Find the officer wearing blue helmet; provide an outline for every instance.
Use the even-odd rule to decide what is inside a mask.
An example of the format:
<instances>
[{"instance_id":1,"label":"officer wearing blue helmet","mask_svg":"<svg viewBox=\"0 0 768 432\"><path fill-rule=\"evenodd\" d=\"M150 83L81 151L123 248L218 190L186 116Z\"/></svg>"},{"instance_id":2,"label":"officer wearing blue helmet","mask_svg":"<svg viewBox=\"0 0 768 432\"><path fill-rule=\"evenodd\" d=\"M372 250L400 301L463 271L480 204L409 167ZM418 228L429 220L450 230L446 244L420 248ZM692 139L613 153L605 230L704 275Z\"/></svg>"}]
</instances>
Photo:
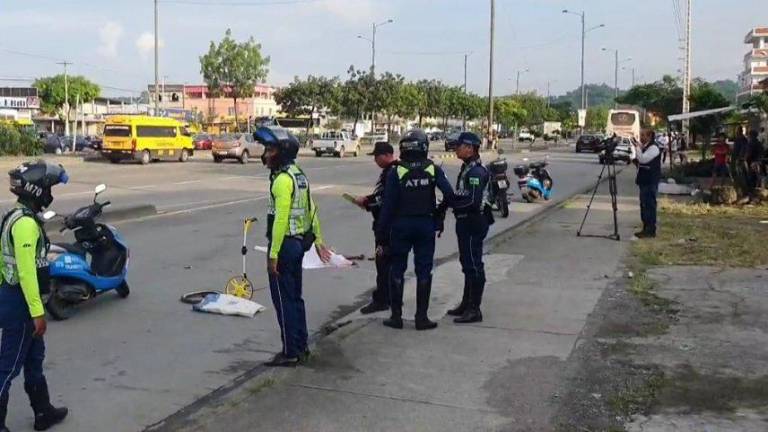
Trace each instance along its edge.
<instances>
[{"instance_id":1,"label":"officer wearing blue helmet","mask_svg":"<svg viewBox=\"0 0 768 432\"><path fill-rule=\"evenodd\" d=\"M455 150L457 157L464 162L459 173L456 185L456 197L451 205L456 219L456 232L458 241L461 267L464 274L464 288L461 303L446 313L456 317L453 322L460 323L482 322L480 306L486 280L482 258L483 252L483 243L488 233L489 225L493 223L493 218L487 197L489 177L489 173L480 160L479 150L482 142L479 136L471 132L463 132L458 136ZM440 213L446 207L441 205Z\"/></svg>"},{"instance_id":2,"label":"officer wearing blue helmet","mask_svg":"<svg viewBox=\"0 0 768 432\"><path fill-rule=\"evenodd\" d=\"M402 313L402 302L404 282L404 274L407 268L407 260L410 250L414 250L414 263L417 280L417 308L415 318L415 326L417 330L425 330L437 328L437 323L430 321L427 314L431 291L433 262L435 249L436 215L436 188L442 192L444 200L450 201L453 197L453 191L443 171L427 158L429 143L428 138L422 130L417 129L407 132L400 142L400 163L387 176L381 213L375 227L378 236L389 236L392 258L390 287L391 317L383 322L385 326L398 329L403 328Z\"/></svg>"},{"instance_id":3,"label":"officer wearing blue helmet","mask_svg":"<svg viewBox=\"0 0 768 432\"><path fill-rule=\"evenodd\" d=\"M270 170L270 188L267 226L268 250L268 267L270 291L281 332L283 348L266 366L295 366L309 354L305 306L302 296L302 263L305 252L315 246L321 259L327 262L331 252L324 246L316 204L311 196L309 180L295 162L299 147L298 139L283 129L274 127L261 127L254 132L254 139L266 146L261 160Z\"/></svg>"}]
</instances>

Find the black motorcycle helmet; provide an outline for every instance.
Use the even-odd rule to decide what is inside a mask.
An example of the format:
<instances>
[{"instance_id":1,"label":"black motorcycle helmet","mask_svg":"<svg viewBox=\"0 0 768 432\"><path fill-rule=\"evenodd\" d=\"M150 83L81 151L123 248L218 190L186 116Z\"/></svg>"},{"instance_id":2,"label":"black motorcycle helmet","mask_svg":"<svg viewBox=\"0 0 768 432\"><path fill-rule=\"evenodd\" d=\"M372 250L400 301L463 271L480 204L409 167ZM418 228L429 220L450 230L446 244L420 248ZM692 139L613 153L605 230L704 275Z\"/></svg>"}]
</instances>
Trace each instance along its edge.
<instances>
[{"instance_id":1,"label":"black motorcycle helmet","mask_svg":"<svg viewBox=\"0 0 768 432\"><path fill-rule=\"evenodd\" d=\"M267 148L274 147L278 149L281 167L287 165L296 159L300 147L298 139L293 135L284 129L276 126L265 126L257 129L253 134L253 139L265 146L265 153ZM262 155L262 163L266 164L265 155Z\"/></svg>"},{"instance_id":2,"label":"black motorcycle helmet","mask_svg":"<svg viewBox=\"0 0 768 432\"><path fill-rule=\"evenodd\" d=\"M482 140L478 135L473 132L466 131L461 133L460 133L456 140L456 145L470 145L474 147L479 148L482 144Z\"/></svg>"},{"instance_id":3,"label":"black motorcycle helmet","mask_svg":"<svg viewBox=\"0 0 768 432\"><path fill-rule=\"evenodd\" d=\"M51 188L60 183L66 184L69 178L63 166L49 163L41 159L35 162L26 162L9 172L10 182L10 191L14 194L18 196L20 201L32 207L33 210L39 211L48 207L53 201L53 197L51 192Z\"/></svg>"},{"instance_id":4,"label":"black motorcycle helmet","mask_svg":"<svg viewBox=\"0 0 768 432\"><path fill-rule=\"evenodd\" d=\"M399 145L401 157L405 159L412 158L427 158L429 147L429 141L428 137L424 131L420 129L412 129L405 134L400 141Z\"/></svg>"}]
</instances>

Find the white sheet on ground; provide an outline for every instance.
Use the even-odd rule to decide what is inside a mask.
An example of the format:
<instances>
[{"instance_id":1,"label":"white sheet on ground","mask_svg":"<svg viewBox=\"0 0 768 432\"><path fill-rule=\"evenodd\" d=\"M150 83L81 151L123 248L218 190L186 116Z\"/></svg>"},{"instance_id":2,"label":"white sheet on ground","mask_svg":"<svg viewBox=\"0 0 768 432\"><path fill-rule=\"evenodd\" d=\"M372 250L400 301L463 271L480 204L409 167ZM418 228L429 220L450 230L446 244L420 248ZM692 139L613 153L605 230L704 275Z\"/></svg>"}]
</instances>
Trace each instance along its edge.
<instances>
[{"instance_id":1,"label":"white sheet on ground","mask_svg":"<svg viewBox=\"0 0 768 432\"><path fill-rule=\"evenodd\" d=\"M345 268L353 266L353 262L345 258L343 255L332 252L331 258L328 263L323 263L318 254L316 248L313 247L305 253L302 264L303 269L337 268ZM267 247L256 245L258 246L254 246L254 250L264 253L268 252Z\"/></svg>"},{"instance_id":2,"label":"white sheet on ground","mask_svg":"<svg viewBox=\"0 0 768 432\"><path fill-rule=\"evenodd\" d=\"M257 313L266 309L264 306L250 300L226 294L214 293L216 294L209 294L199 303L192 306L194 311L219 314L225 315L238 316L253 318Z\"/></svg>"}]
</instances>

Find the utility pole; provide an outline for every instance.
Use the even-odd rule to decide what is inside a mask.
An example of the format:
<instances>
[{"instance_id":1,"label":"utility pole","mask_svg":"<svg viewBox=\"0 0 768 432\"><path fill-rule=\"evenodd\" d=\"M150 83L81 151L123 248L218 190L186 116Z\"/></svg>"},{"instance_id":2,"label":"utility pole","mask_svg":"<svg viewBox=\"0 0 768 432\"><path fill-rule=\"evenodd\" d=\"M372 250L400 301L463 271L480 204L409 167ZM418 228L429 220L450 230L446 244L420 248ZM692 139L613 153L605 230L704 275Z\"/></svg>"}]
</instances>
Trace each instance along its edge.
<instances>
[{"instance_id":1,"label":"utility pole","mask_svg":"<svg viewBox=\"0 0 768 432\"><path fill-rule=\"evenodd\" d=\"M636 68L634 67L632 67L632 86L633 88L636 84L636 72L635 74Z\"/></svg>"},{"instance_id":2,"label":"utility pole","mask_svg":"<svg viewBox=\"0 0 768 432\"><path fill-rule=\"evenodd\" d=\"M464 56L464 94L466 95L468 90L467 89L467 62L469 54L465 53ZM462 121L462 130L465 131L466 129L466 111L461 114L463 114Z\"/></svg>"},{"instance_id":3,"label":"utility pole","mask_svg":"<svg viewBox=\"0 0 768 432\"><path fill-rule=\"evenodd\" d=\"M489 148L492 144L493 119L494 115L493 85L494 55L495 20L495 0L491 0L490 11L490 44L489 67L489 105L488 128L488 132Z\"/></svg>"},{"instance_id":4,"label":"utility pole","mask_svg":"<svg viewBox=\"0 0 768 432\"><path fill-rule=\"evenodd\" d=\"M527 68L523 70L517 70L516 85L516 95L519 95L519 87L520 77L521 73L524 73L530 71Z\"/></svg>"},{"instance_id":5,"label":"utility pole","mask_svg":"<svg viewBox=\"0 0 768 432\"><path fill-rule=\"evenodd\" d=\"M614 51L615 57L615 99L619 96L618 76L619 64L619 51L618 49ZM616 108L617 104L616 99L615 101L615 106Z\"/></svg>"},{"instance_id":6,"label":"utility pole","mask_svg":"<svg viewBox=\"0 0 768 432\"><path fill-rule=\"evenodd\" d=\"M548 81L547 84L547 108L551 107L550 106L550 102L551 98L550 93L550 81Z\"/></svg>"},{"instance_id":7,"label":"utility pole","mask_svg":"<svg viewBox=\"0 0 768 432\"><path fill-rule=\"evenodd\" d=\"M683 88L683 113L686 114L690 112L690 103L691 79L691 44L692 22L692 0L687 0L686 23L685 54L684 79ZM689 138L689 132L690 120L683 120L683 131L687 141Z\"/></svg>"},{"instance_id":8,"label":"utility pole","mask_svg":"<svg viewBox=\"0 0 768 432\"><path fill-rule=\"evenodd\" d=\"M65 114L65 136L69 136L70 132L69 127L69 110L68 87L68 80L67 67L72 64L71 62L63 61L56 64L62 65L64 69L64 79L65 99L64 103L65 107L64 106L65 111L64 116Z\"/></svg>"},{"instance_id":9,"label":"utility pole","mask_svg":"<svg viewBox=\"0 0 768 432\"><path fill-rule=\"evenodd\" d=\"M581 81L582 103L582 109L587 109L587 100L585 84L585 50L586 28L585 11L582 11L581 16L582 33L581 50Z\"/></svg>"},{"instance_id":10,"label":"utility pole","mask_svg":"<svg viewBox=\"0 0 768 432\"><path fill-rule=\"evenodd\" d=\"M158 39L159 41L158 32L158 0L154 0L154 80L155 94L154 103L155 115L158 115L159 107L159 54Z\"/></svg>"}]
</instances>

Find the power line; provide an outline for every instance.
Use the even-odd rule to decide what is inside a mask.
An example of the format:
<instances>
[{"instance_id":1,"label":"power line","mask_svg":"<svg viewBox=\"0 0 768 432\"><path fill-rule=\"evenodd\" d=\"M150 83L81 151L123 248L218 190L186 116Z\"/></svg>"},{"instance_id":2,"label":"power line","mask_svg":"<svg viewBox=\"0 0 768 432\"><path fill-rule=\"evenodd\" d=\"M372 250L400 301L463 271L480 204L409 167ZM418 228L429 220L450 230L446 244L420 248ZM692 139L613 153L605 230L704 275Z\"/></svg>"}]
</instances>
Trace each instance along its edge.
<instances>
[{"instance_id":1,"label":"power line","mask_svg":"<svg viewBox=\"0 0 768 432\"><path fill-rule=\"evenodd\" d=\"M3 48L0 48L0 52L15 55L60 63L65 59L27 52ZM135 77L147 78L147 75L143 75L124 71L125 70L118 70L86 62L82 62L78 61L76 65L112 73L117 73L127 75L131 75Z\"/></svg>"}]
</instances>

